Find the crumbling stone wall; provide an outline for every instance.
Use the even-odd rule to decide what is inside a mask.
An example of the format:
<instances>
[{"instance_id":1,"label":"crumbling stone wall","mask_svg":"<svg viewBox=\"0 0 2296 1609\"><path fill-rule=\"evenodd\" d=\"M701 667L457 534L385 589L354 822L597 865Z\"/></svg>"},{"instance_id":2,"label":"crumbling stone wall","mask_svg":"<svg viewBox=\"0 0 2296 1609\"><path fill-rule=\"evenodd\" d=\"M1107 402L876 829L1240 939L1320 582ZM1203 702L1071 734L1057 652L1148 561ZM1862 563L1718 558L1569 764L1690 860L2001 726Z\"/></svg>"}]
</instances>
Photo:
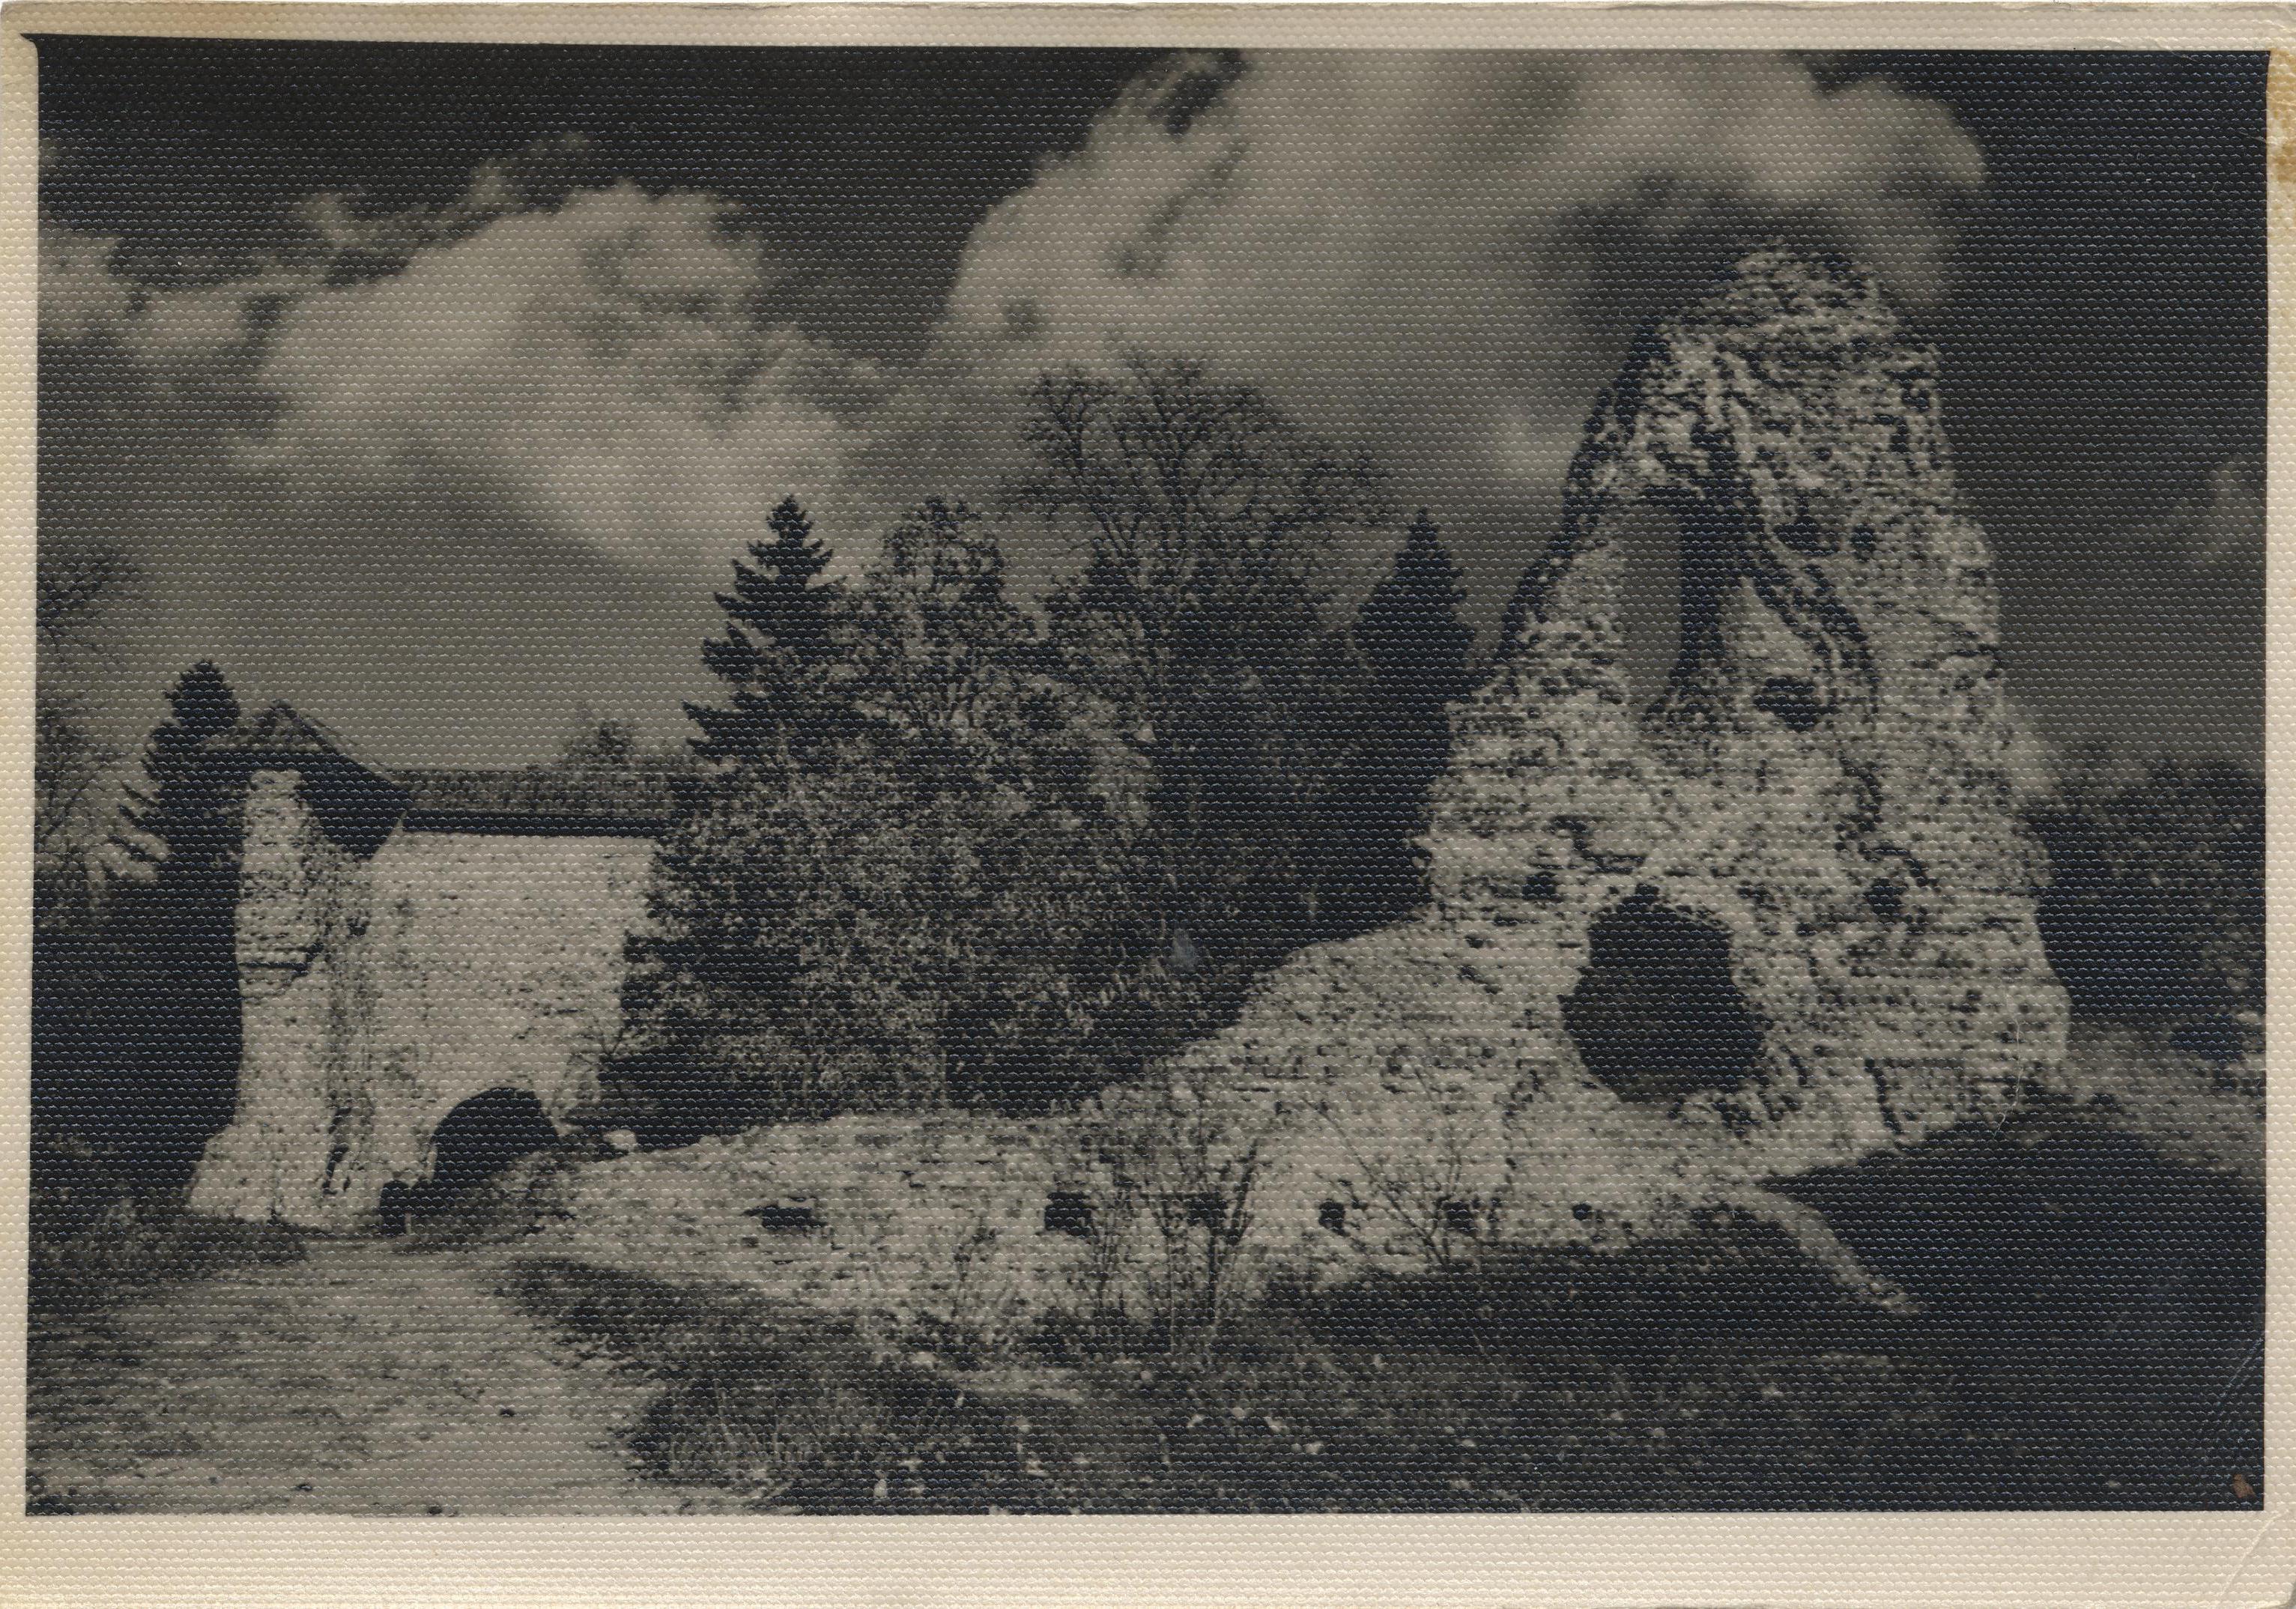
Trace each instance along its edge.
<instances>
[{"instance_id":1,"label":"crumbling stone wall","mask_svg":"<svg viewBox=\"0 0 2296 1609\"><path fill-rule=\"evenodd\" d=\"M340 1228L366 1222L389 1182L418 1183L432 1167L431 1135L460 1102L495 1088L527 1090L555 1121L595 1095L598 1064L618 1026L624 938L642 913L652 843L644 838L393 830L377 847L337 841L295 769L256 769L246 792L237 931L244 1041L235 1121L211 1142L193 1185L193 1211Z\"/></svg>"},{"instance_id":2,"label":"crumbling stone wall","mask_svg":"<svg viewBox=\"0 0 2296 1609\"><path fill-rule=\"evenodd\" d=\"M1233 1088L1236 1121L1281 1157L1261 1209L1307 1252L1329 1254L1315 1230L1319 1203L1359 1202L1360 1250L1401 1257L1423 1240L1395 1206L1398 1178L1447 1192L1488 1235L1594 1241L1674 1231L1718 1207L1773 1216L1849 1270L1821 1223L1762 1188L1765 1180L1849 1161L2010 1103L2062 1057L2069 1007L2043 956L2032 902L2045 864L2012 813L1994 584L1983 534L1958 509L1930 349L1907 336L1872 283L1849 265L1772 250L1746 259L1703 300L1644 334L1597 407L1570 476L1562 529L1521 584L1494 674L1455 712L1455 759L1433 797L1430 906L1406 925L1300 955L1272 977L1234 1028L1185 1058ZM1718 932L1760 1047L1746 1078L1660 1100L1620 1093L1589 1071L1568 1022L1598 920L1638 907ZM1621 529L1644 500L1672 514L1683 534L1680 653L1662 696L1638 710L1627 692ZM1452 1153L1433 1168L1420 1139L1432 1122Z\"/></svg>"},{"instance_id":3,"label":"crumbling stone wall","mask_svg":"<svg viewBox=\"0 0 2296 1609\"><path fill-rule=\"evenodd\" d=\"M2013 1104L2063 1056L2069 1007L2042 955L2032 899L2044 865L2012 814L1994 588L1983 535L1958 510L1930 350L1908 336L1865 276L1848 265L1773 251L1749 258L1702 300L1644 334L1596 410L1570 474L1562 528L1523 580L1493 673L1454 713L1455 759L1434 792L1429 905L1401 925L1301 952L1262 982L1235 1025L1078 1120L1022 1127L963 1119L791 1126L686 1153L629 1157L585 1170L559 1231L605 1259L637 1255L847 1307L983 1306L1078 1306L1096 1285L1136 1302L1164 1257L1157 1214L1235 1229L1241 1277L1277 1266L1344 1278L1370 1267L1424 1268L1499 1242L1623 1244L1739 1212L1776 1221L1855 1289L1890 1301L1814 1213L1765 1187L1772 1180L1853 1160ZM1708 999L1685 1032L1735 1053L1707 1071L1679 1055L1662 1079L1589 1066L1574 1035L1630 977L1603 936L1669 923L1726 976L1687 981L1662 966L1644 1007L1664 1014L1669 990ZM1649 501L1683 531L1680 654L1662 696L1638 710L1628 693L1621 530ZM1093 1235L1064 1234L1044 1218L1054 1192L1091 1210ZM744 1214L788 1198L816 1216L762 1234Z\"/></svg>"}]
</instances>

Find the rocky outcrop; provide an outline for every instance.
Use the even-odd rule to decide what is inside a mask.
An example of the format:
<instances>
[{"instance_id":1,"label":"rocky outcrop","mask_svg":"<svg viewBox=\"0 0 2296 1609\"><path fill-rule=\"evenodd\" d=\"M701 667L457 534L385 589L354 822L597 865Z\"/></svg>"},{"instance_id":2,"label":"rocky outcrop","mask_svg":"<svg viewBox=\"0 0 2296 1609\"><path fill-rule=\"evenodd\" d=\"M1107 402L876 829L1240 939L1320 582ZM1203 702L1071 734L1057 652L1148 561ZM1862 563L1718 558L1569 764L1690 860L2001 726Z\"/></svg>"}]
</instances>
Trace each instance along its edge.
<instances>
[{"instance_id":1,"label":"rocky outcrop","mask_svg":"<svg viewBox=\"0 0 2296 1609\"><path fill-rule=\"evenodd\" d=\"M489 1090L525 1091L555 1121L596 1095L598 1065L618 1027L625 937L642 913L652 841L610 821L408 810L406 792L283 708L272 710L222 750L246 772L236 941L242 997L242 1052L235 1119L208 1147L192 1188L195 1211L343 1229L369 1222L390 1184L416 1185L431 1175L437 1128L459 1104Z\"/></svg>"}]
</instances>

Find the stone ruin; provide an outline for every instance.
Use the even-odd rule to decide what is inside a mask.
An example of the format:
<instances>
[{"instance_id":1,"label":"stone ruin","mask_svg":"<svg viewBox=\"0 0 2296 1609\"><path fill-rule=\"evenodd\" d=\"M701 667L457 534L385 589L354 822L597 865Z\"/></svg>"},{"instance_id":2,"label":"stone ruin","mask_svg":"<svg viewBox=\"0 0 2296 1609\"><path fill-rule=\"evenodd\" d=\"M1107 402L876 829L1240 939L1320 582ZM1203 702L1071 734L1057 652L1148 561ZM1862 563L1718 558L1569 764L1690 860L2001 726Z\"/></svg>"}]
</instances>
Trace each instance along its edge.
<instances>
[{"instance_id":1,"label":"stone ruin","mask_svg":"<svg viewBox=\"0 0 2296 1609\"><path fill-rule=\"evenodd\" d=\"M1747 258L1698 302L1644 333L1595 412L1570 473L1560 530L1520 585L1493 672L1454 712L1455 757L1432 797L1429 905L1403 925L1300 954L1270 977L1233 1029L1188 1051L1179 1065L1266 1134L1259 1210L1328 1261L1335 1221L1377 1252L1407 1257L1439 1235L1600 1243L1680 1231L1718 1208L1774 1219L1853 1280L1862 1277L1817 1218L1766 1186L2011 1106L2064 1055L2070 1008L2044 956L2034 911L2046 862L2013 814L1994 579L1984 535L1959 509L1939 406L1935 353L1906 333L1873 283L1849 264L1773 250ZM1661 694L1641 708L1629 694L1625 599L1631 522L1657 515L1680 531L1679 651Z\"/></svg>"},{"instance_id":2,"label":"stone ruin","mask_svg":"<svg viewBox=\"0 0 2296 1609\"><path fill-rule=\"evenodd\" d=\"M659 801L521 791L520 773L385 773L356 759L338 737L281 704L213 743L216 759L243 775L242 864L234 937L242 999L242 1047L234 1121L208 1145L189 1201L195 1211L340 1230L370 1226L395 1191L421 1186L438 1168L437 1134L459 1111L493 1129L521 1122L546 1136L596 1096L598 1065L618 1030L624 939L643 913Z\"/></svg>"},{"instance_id":3,"label":"stone ruin","mask_svg":"<svg viewBox=\"0 0 2296 1609\"><path fill-rule=\"evenodd\" d=\"M588 1164L569 1176L550 1232L590 1256L647 1259L836 1305L904 1312L988 1301L1007 1317L1139 1289L1178 1235L1228 1238L1250 1268L1345 1279L1367 1268L1418 1268L1496 1244L1628 1244L1739 1213L1778 1223L1856 1290L1889 1301L1816 1214L1770 1186L2010 1108L2063 1056L2069 1014L2034 922L2043 859L2013 816L1991 562L1981 531L1959 511L1937 402L1936 359L1849 264L1773 250L1747 258L1697 303L1645 332L1596 409L1570 472L1560 529L1521 584L1493 670L1454 711L1455 757L1432 797L1429 903L1398 926L1300 952L1261 982L1234 1024L1077 1117L1023 1122L965 1113L833 1119ZM268 758L252 768L241 948L250 1029L241 1120L212 1148L199 1186L205 1210L337 1222L423 1166L423 1127L462 1094L518 1076L561 1113L591 1077L624 924L636 916L644 843L422 833L400 817L364 852L329 833L310 772ZM1641 707L1630 694L1625 599L1633 524L1656 516L1680 531L1678 653L1662 694Z\"/></svg>"},{"instance_id":4,"label":"stone ruin","mask_svg":"<svg viewBox=\"0 0 2296 1609\"><path fill-rule=\"evenodd\" d=\"M1907 335L1872 283L1848 264L1771 250L1748 258L1697 303L1644 333L1596 409L1570 476L1561 529L1521 583L1492 673L1454 712L1455 756L1432 800L1429 903L1400 925L1300 952L1260 983L1236 1022L1071 1124L857 1118L774 1129L583 1170L562 1233L591 1256L645 1255L816 1301L895 1310L963 1303L968 1321L1140 1292L1172 1258L1173 1234L1234 1237L1236 1265L1334 1279L1442 1264L1496 1244L1622 1245L1742 1215L1777 1224L1857 1293L1894 1302L1815 1212L1771 1186L2013 1108L2064 1055L2069 1006L2044 956L2034 915L2044 859L2013 813L1993 576L1982 532L1959 511L1938 404L1934 353ZM1679 652L1663 693L1644 708L1630 695L1624 602L1631 523L1655 512L1681 532Z\"/></svg>"}]
</instances>

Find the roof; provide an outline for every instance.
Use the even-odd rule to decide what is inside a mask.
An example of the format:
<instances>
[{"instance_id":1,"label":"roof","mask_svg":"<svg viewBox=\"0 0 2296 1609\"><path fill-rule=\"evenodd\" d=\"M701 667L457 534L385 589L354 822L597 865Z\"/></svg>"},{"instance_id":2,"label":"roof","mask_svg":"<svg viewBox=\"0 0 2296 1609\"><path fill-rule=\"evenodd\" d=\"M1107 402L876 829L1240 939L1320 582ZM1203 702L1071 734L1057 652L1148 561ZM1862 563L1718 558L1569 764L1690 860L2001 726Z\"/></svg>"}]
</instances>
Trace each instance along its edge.
<instances>
[{"instance_id":1,"label":"roof","mask_svg":"<svg viewBox=\"0 0 2296 1609\"><path fill-rule=\"evenodd\" d=\"M209 750L251 768L272 765L325 776L330 797L348 790L361 799L360 817L383 816L382 833L396 825L410 832L561 835L651 836L660 833L674 809L672 779L653 770L538 767L471 770L418 768L387 771L365 759L327 726L283 702L277 702L208 742Z\"/></svg>"},{"instance_id":2,"label":"roof","mask_svg":"<svg viewBox=\"0 0 2296 1609\"><path fill-rule=\"evenodd\" d=\"M491 770L411 769L396 774L409 800L404 824L409 831L434 831L649 835L658 832L675 809L668 778L657 774L634 771L568 770L536 767Z\"/></svg>"},{"instance_id":3,"label":"roof","mask_svg":"<svg viewBox=\"0 0 2296 1609\"><path fill-rule=\"evenodd\" d=\"M275 702L254 717L242 718L235 727L206 741L209 751L240 756L250 760L331 759L390 781L389 773L365 760L347 743L325 725L283 702Z\"/></svg>"}]
</instances>

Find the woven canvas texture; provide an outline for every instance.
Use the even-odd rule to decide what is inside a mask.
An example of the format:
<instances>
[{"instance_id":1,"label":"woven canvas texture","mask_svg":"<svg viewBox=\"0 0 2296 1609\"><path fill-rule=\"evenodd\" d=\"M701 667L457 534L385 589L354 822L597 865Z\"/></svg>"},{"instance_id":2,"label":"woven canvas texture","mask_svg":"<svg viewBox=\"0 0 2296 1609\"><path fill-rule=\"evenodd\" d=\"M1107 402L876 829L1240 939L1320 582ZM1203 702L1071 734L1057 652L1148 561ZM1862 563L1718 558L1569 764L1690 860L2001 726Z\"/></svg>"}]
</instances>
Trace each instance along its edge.
<instances>
[{"instance_id":1,"label":"woven canvas texture","mask_svg":"<svg viewBox=\"0 0 2296 1609\"><path fill-rule=\"evenodd\" d=\"M34 1514L865 1515L2257 1509L2263 1504L2265 56L2236 53L952 50L240 42L40 37L38 636L28 1503Z\"/></svg>"}]
</instances>

